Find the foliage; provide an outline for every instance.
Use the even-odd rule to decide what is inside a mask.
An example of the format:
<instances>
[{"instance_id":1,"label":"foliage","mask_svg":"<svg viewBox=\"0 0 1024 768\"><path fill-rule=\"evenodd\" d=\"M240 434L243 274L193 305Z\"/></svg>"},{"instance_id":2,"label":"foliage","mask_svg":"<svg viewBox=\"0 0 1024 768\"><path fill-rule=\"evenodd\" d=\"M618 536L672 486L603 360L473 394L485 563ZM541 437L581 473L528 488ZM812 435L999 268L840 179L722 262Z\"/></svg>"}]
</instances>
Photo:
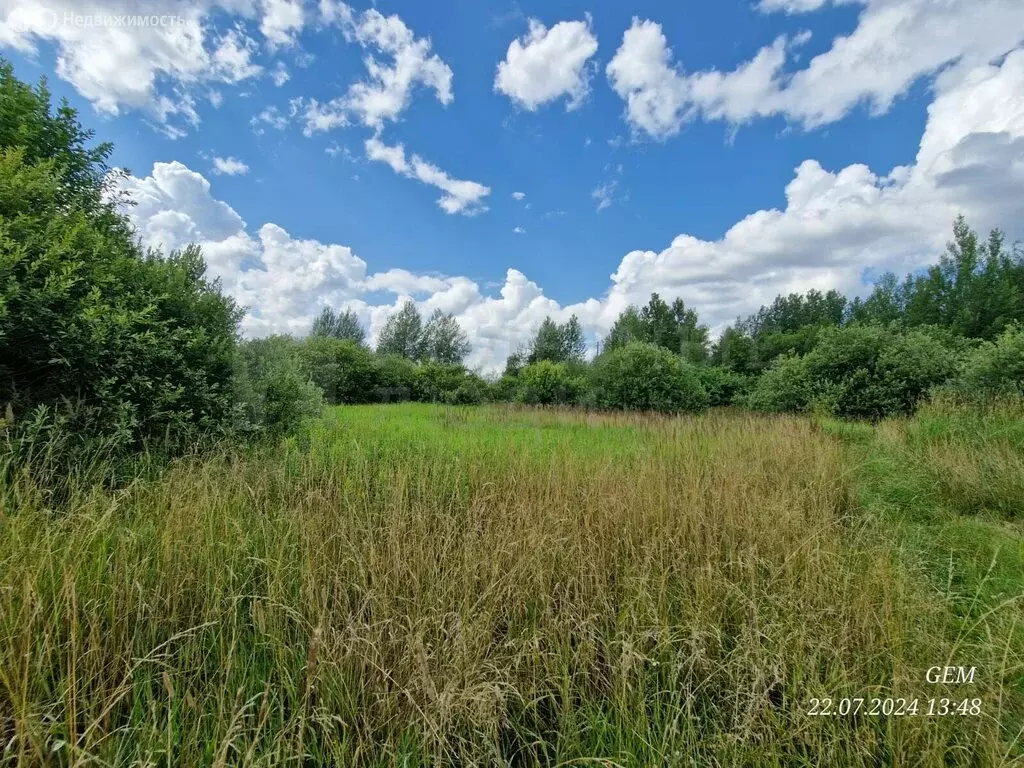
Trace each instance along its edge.
<instances>
[{"instance_id":1,"label":"foliage","mask_svg":"<svg viewBox=\"0 0 1024 768\"><path fill-rule=\"evenodd\" d=\"M272 336L267 338L248 341L241 345L238 353L235 383L238 406L238 429L244 433L278 436L292 433L307 419L317 415L322 409L323 393L304 373L299 354L299 344L289 337Z\"/></svg>"},{"instance_id":2,"label":"foliage","mask_svg":"<svg viewBox=\"0 0 1024 768\"><path fill-rule=\"evenodd\" d=\"M832 413L847 418L878 420L889 415L910 413L932 388L947 381L955 372L957 360L954 353L925 331L900 332L894 328L875 325L826 329L815 348L803 359L813 387L815 400Z\"/></svg>"},{"instance_id":3,"label":"foliage","mask_svg":"<svg viewBox=\"0 0 1024 768\"><path fill-rule=\"evenodd\" d=\"M898 322L910 327L930 325L948 328L959 337L992 340L1014 323L1024 322L1024 254L1020 250L1006 251L1003 233L994 229L983 243L961 215L953 224L953 237L940 261L921 274L907 276L901 284L891 272L883 275L867 299L853 301L850 317L861 322Z\"/></svg>"},{"instance_id":4,"label":"foliage","mask_svg":"<svg viewBox=\"0 0 1024 768\"><path fill-rule=\"evenodd\" d=\"M455 402L456 392L467 383L468 372L461 365L427 361L416 367L413 385L413 398L418 401L426 402L445 403Z\"/></svg>"},{"instance_id":5,"label":"foliage","mask_svg":"<svg viewBox=\"0 0 1024 768\"><path fill-rule=\"evenodd\" d=\"M360 345L364 343L365 337L365 332L360 323L356 314L349 309L337 314L330 308L326 306L315 320L311 328L310 335L314 337L327 337L348 340Z\"/></svg>"},{"instance_id":6,"label":"foliage","mask_svg":"<svg viewBox=\"0 0 1024 768\"><path fill-rule=\"evenodd\" d=\"M395 355L412 360L417 360L421 358L422 345L423 323L422 318L412 301L406 301L397 313L392 314L388 317L379 337L376 350L379 355Z\"/></svg>"},{"instance_id":7,"label":"foliage","mask_svg":"<svg viewBox=\"0 0 1024 768\"><path fill-rule=\"evenodd\" d=\"M700 381L696 368L665 348L642 342L631 342L601 355L595 363L593 375L595 403L600 407L630 410L648 410L672 413L701 411L708 407L709 401L708 395Z\"/></svg>"},{"instance_id":8,"label":"foliage","mask_svg":"<svg viewBox=\"0 0 1024 768\"><path fill-rule=\"evenodd\" d=\"M298 346L298 358L306 375L322 390L326 401L331 404L350 403L366 403L376 401L375 393L380 384L377 365L371 352L354 341L334 337L312 336Z\"/></svg>"},{"instance_id":9,"label":"foliage","mask_svg":"<svg viewBox=\"0 0 1024 768\"><path fill-rule=\"evenodd\" d=\"M398 355L383 355L377 354L375 358L378 385L373 394L373 401L386 403L413 400L417 374L417 366L413 361Z\"/></svg>"},{"instance_id":10,"label":"foliage","mask_svg":"<svg viewBox=\"0 0 1024 768\"><path fill-rule=\"evenodd\" d=\"M887 416L911 413L932 389L948 380L956 371L957 353L928 330L900 331L896 326L852 325L844 328L826 328L821 331L817 345L804 357L783 355L760 379L747 401L750 406L760 410L787 411L805 410L812 405L822 410L845 418L877 420Z\"/></svg>"},{"instance_id":11,"label":"foliage","mask_svg":"<svg viewBox=\"0 0 1024 768\"><path fill-rule=\"evenodd\" d=\"M490 389L486 381L473 373L467 372L462 381L455 390L445 394L445 402L452 405L480 405L490 400Z\"/></svg>"},{"instance_id":12,"label":"foliage","mask_svg":"<svg viewBox=\"0 0 1024 768\"><path fill-rule=\"evenodd\" d=\"M1009 326L994 342L984 342L968 355L955 385L959 391L973 398L981 398L1011 395L1024 396L1024 325Z\"/></svg>"},{"instance_id":13,"label":"foliage","mask_svg":"<svg viewBox=\"0 0 1024 768\"><path fill-rule=\"evenodd\" d=\"M799 357L791 355L782 355L773 362L770 368L761 374L751 392L745 400L747 406L756 410L782 412L799 412L808 408L814 396L814 392L805 361Z\"/></svg>"},{"instance_id":14,"label":"foliage","mask_svg":"<svg viewBox=\"0 0 1024 768\"><path fill-rule=\"evenodd\" d=\"M742 402L751 387L751 377L720 366L701 366L696 369L701 382L708 394L710 406L727 406Z\"/></svg>"},{"instance_id":15,"label":"foliage","mask_svg":"<svg viewBox=\"0 0 1024 768\"><path fill-rule=\"evenodd\" d=\"M715 365L740 374L753 374L758 370L757 353L754 340L748 335L736 327L730 326L723 331L721 336L713 346L710 357L710 362Z\"/></svg>"},{"instance_id":16,"label":"foliage","mask_svg":"<svg viewBox=\"0 0 1024 768\"><path fill-rule=\"evenodd\" d=\"M566 364L542 360L526 366L520 371L516 384L516 399L520 402L532 405L575 405L580 403L586 390L586 382L582 377L574 375Z\"/></svg>"},{"instance_id":17,"label":"foliage","mask_svg":"<svg viewBox=\"0 0 1024 768\"><path fill-rule=\"evenodd\" d=\"M211 432L226 429L232 417L232 362L240 311L221 293L219 283L206 279L203 259L197 247L166 255L140 252L128 223L106 194L108 144L86 149L92 134L80 128L73 110L63 104L53 115L45 87L32 89L16 81L7 63L0 64L0 175L0 403L9 403L18 418L42 405L55 406L68 399L88 411L90 428L101 432L128 429L135 442L172 432Z\"/></svg>"},{"instance_id":18,"label":"foliage","mask_svg":"<svg viewBox=\"0 0 1024 768\"><path fill-rule=\"evenodd\" d=\"M471 348L468 338L452 314L446 314L439 310L435 310L425 327L420 342L419 355L420 359L433 361L444 364L455 365L461 364Z\"/></svg>"},{"instance_id":19,"label":"foliage","mask_svg":"<svg viewBox=\"0 0 1024 768\"><path fill-rule=\"evenodd\" d=\"M582 363L587 348L581 326L576 315L572 315L566 323L560 325L547 316L542 322L530 346L529 352L524 359L527 364L548 361L555 363ZM506 365L507 370L512 360L513 356ZM516 361L521 362L521 354Z\"/></svg>"},{"instance_id":20,"label":"foliage","mask_svg":"<svg viewBox=\"0 0 1024 768\"><path fill-rule=\"evenodd\" d=\"M605 341L604 349L610 351L634 341L647 342L682 355L686 359L695 363L704 362L708 356L708 328L700 324L696 312L686 307L682 299L676 297L671 307L656 293L652 293L649 303L641 309L631 306L621 313Z\"/></svg>"}]
</instances>

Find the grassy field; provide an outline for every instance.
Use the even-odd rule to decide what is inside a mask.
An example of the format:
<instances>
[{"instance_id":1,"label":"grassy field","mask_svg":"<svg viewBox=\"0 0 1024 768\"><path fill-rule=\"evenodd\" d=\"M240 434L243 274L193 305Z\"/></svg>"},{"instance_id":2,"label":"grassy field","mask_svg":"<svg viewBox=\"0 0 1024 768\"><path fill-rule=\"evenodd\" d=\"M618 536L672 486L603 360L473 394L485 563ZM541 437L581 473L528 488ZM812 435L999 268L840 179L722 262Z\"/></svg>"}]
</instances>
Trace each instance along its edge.
<instances>
[{"instance_id":1,"label":"grassy field","mask_svg":"<svg viewBox=\"0 0 1024 768\"><path fill-rule=\"evenodd\" d=\"M871 426L726 412L678 419L506 409L400 405L333 409L305 435L280 445L182 461L160 476L112 493L82 489L61 515L51 513L28 481L0 488L0 760L10 765L518 765L995 766L1024 761L1024 546L1024 418L1016 405L979 416L935 405L913 420ZM814 699L918 698L919 715L810 715ZM929 699L980 699L980 715L926 716ZM928 684L926 670L947 664L977 668L972 684Z\"/></svg>"}]
</instances>

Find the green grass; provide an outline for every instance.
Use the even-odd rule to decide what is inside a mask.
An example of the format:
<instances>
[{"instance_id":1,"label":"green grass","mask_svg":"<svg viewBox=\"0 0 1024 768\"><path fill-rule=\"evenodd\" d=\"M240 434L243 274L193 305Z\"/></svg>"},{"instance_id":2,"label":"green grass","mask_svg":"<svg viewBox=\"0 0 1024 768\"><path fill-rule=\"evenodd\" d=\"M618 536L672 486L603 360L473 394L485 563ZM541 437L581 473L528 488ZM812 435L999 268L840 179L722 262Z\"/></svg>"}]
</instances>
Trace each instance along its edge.
<instances>
[{"instance_id":1,"label":"green grass","mask_svg":"<svg viewBox=\"0 0 1024 768\"><path fill-rule=\"evenodd\" d=\"M0 758L11 765L887 765L1004 765L1021 758L1021 561L1013 420L972 423L940 411L877 428L725 411L685 418L403 405L334 408L302 435L276 445L191 458L117 492L77 489L60 515L24 479L0 489ZM811 697L982 698L982 717L808 717ZM978 681L968 686L928 685L925 670L947 663L979 667ZM999 445L980 465L976 453Z\"/></svg>"}]
</instances>

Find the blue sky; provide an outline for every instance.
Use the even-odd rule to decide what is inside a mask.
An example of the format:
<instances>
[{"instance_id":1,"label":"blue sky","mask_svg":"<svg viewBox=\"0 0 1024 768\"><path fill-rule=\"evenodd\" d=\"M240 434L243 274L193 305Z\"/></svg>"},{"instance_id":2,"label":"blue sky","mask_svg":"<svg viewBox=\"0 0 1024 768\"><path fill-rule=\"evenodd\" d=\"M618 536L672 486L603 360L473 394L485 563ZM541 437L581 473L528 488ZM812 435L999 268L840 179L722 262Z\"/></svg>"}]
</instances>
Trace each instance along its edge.
<instances>
[{"instance_id":1,"label":"blue sky","mask_svg":"<svg viewBox=\"0 0 1024 768\"><path fill-rule=\"evenodd\" d=\"M819 287L862 293L880 271L913 269L938 257L954 214L963 210L978 227L1001 226L1014 238L1021 204L995 193L1024 179L1024 5L1010 0L724 0L714 3L639 2L613 9L584 3L381 2L372 7L329 0L88 0L10 0L0 8L0 44L22 78L49 77L54 94L66 96L100 137L115 142L114 162L132 171L126 186L141 202L132 213L143 241L167 249L198 240L225 287L251 308L246 333L301 332L323 304L355 308L372 334L403 299L454 313L477 341L471 363L493 370L545 317L578 314L595 342L629 302L642 302L652 290L686 299L714 329L781 292ZM172 22L141 27L122 18L161 12Z\"/></svg>"}]
</instances>

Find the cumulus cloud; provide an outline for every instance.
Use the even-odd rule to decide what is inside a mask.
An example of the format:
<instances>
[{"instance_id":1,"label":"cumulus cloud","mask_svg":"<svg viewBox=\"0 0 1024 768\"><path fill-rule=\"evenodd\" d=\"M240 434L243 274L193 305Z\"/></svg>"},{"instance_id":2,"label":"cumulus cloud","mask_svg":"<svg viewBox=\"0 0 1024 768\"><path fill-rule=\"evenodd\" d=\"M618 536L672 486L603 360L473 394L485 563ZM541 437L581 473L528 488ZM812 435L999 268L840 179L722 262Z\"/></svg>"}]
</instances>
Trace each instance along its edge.
<instances>
[{"instance_id":1,"label":"cumulus cloud","mask_svg":"<svg viewBox=\"0 0 1024 768\"><path fill-rule=\"evenodd\" d=\"M590 72L586 63L597 52L598 42L591 29L591 21L589 16L583 21L562 21L549 29L537 19L530 19L528 33L510 44L505 59L498 64L494 85L495 90L508 96L512 101L530 111L564 96L568 97L566 107L569 111L581 105L588 95Z\"/></svg>"},{"instance_id":2,"label":"cumulus cloud","mask_svg":"<svg viewBox=\"0 0 1024 768\"><path fill-rule=\"evenodd\" d=\"M418 84L433 89L438 100L444 105L452 103L452 70L438 55L430 53L432 45L429 38L417 38L398 15L385 16L374 8L358 14L344 3L324 0L320 3L321 22L327 25L339 25L348 40L356 42L370 51L365 60L369 78L351 85L346 95L330 101L321 107L322 111L339 116L321 125L306 123L309 131L328 130L319 125L343 126L342 116L352 115L365 125L379 131L386 121L395 121L408 105L413 88ZM384 63L374 54L381 54L391 59L391 64Z\"/></svg>"},{"instance_id":3,"label":"cumulus cloud","mask_svg":"<svg viewBox=\"0 0 1024 768\"><path fill-rule=\"evenodd\" d=\"M366 155L368 159L388 164L396 173L438 188L444 193L437 203L446 213L453 214L457 213L470 216L486 211L487 207L481 201L490 194L490 188L477 182L453 179L445 172L415 154L408 161L402 143L392 146L387 145L375 136L365 141Z\"/></svg>"},{"instance_id":4,"label":"cumulus cloud","mask_svg":"<svg viewBox=\"0 0 1024 768\"><path fill-rule=\"evenodd\" d=\"M526 194L522 192L517 191L512 193L513 199L520 201L525 200Z\"/></svg>"},{"instance_id":5,"label":"cumulus cloud","mask_svg":"<svg viewBox=\"0 0 1024 768\"><path fill-rule=\"evenodd\" d=\"M170 108L174 104L190 98L191 90L200 85L237 83L261 73L261 67L253 61L258 45L239 28L232 27L221 35L210 21L214 12L225 11L245 17L256 17L261 13L247 0L199 0L185 4L171 0L153 0L135 11L161 23L142 26L117 21L127 16L124 0L8 0L0 5L0 45L28 54L38 54L40 42L54 46L57 76L68 82L100 112L116 115L134 109L146 111L164 122L181 117L168 132L172 135L199 121L193 110Z\"/></svg>"},{"instance_id":6,"label":"cumulus cloud","mask_svg":"<svg viewBox=\"0 0 1024 768\"><path fill-rule=\"evenodd\" d=\"M157 163L149 176L124 182L138 204L128 210L146 244L177 249L192 241L201 243L212 271L241 303L253 308L243 322L249 336L280 332L304 333L323 304L353 309L376 337L388 314L410 296L425 315L436 309L453 313L475 343L469 363L489 371L499 371L506 357L529 339L547 314L562 322L576 313L590 339L604 335L626 305L645 302L652 290L670 297L678 295L701 312L701 319L717 329L784 292L836 288L850 293L863 292L870 277L887 268L901 273L934 261L942 251L953 218L962 211L976 228L1005 227L1011 239L1024 236L1024 201L1018 193L1024 183L1024 50L1015 50L1000 63L953 70L939 78L915 162L880 173L860 164L832 170L812 159L801 163L785 190L785 206L753 212L712 241L681 233L663 251L632 251L623 257L603 294L569 306L557 303L517 268L507 268L499 291L493 295L472 278L417 274L391 268L367 275L367 264L347 247L298 238L269 222L252 231L231 207L213 196L207 179L179 163ZM417 174L403 147L379 144L367 149L402 174ZM370 302L372 292L393 293L395 302Z\"/></svg>"},{"instance_id":7,"label":"cumulus cloud","mask_svg":"<svg viewBox=\"0 0 1024 768\"><path fill-rule=\"evenodd\" d=\"M883 113L918 80L953 67L961 72L996 61L1024 40L1024 5L1016 0L905 0L896 4L890 0L861 0L864 6L854 32L836 38L829 49L811 59L805 68L787 72L790 51L807 40L807 34L779 38L733 71L687 73L677 62L659 23L635 18L606 70L610 85L626 103L626 119L634 130L661 139L677 134L685 122L696 119L723 120L736 125L771 115L780 115L809 129L837 121L859 105L867 105L875 115ZM813 11L825 4L823 0L768 0L760 5L763 10Z\"/></svg>"},{"instance_id":8,"label":"cumulus cloud","mask_svg":"<svg viewBox=\"0 0 1024 768\"><path fill-rule=\"evenodd\" d=\"M303 0L262 0L263 14L260 29L271 48L275 48L294 45L297 36L301 31L305 22L303 6Z\"/></svg>"},{"instance_id":9,"label":"cumulus cloud","mask_svg":"<svg viewBox=\"0 0 1024 768\"><path fill-rule=\"evenodd\" d=\"M217 175L243 175L249 172L249 167L243 162L232 157L225 158L217 157L213 157L213 172Z\"/></svg>"}]
</instances>

